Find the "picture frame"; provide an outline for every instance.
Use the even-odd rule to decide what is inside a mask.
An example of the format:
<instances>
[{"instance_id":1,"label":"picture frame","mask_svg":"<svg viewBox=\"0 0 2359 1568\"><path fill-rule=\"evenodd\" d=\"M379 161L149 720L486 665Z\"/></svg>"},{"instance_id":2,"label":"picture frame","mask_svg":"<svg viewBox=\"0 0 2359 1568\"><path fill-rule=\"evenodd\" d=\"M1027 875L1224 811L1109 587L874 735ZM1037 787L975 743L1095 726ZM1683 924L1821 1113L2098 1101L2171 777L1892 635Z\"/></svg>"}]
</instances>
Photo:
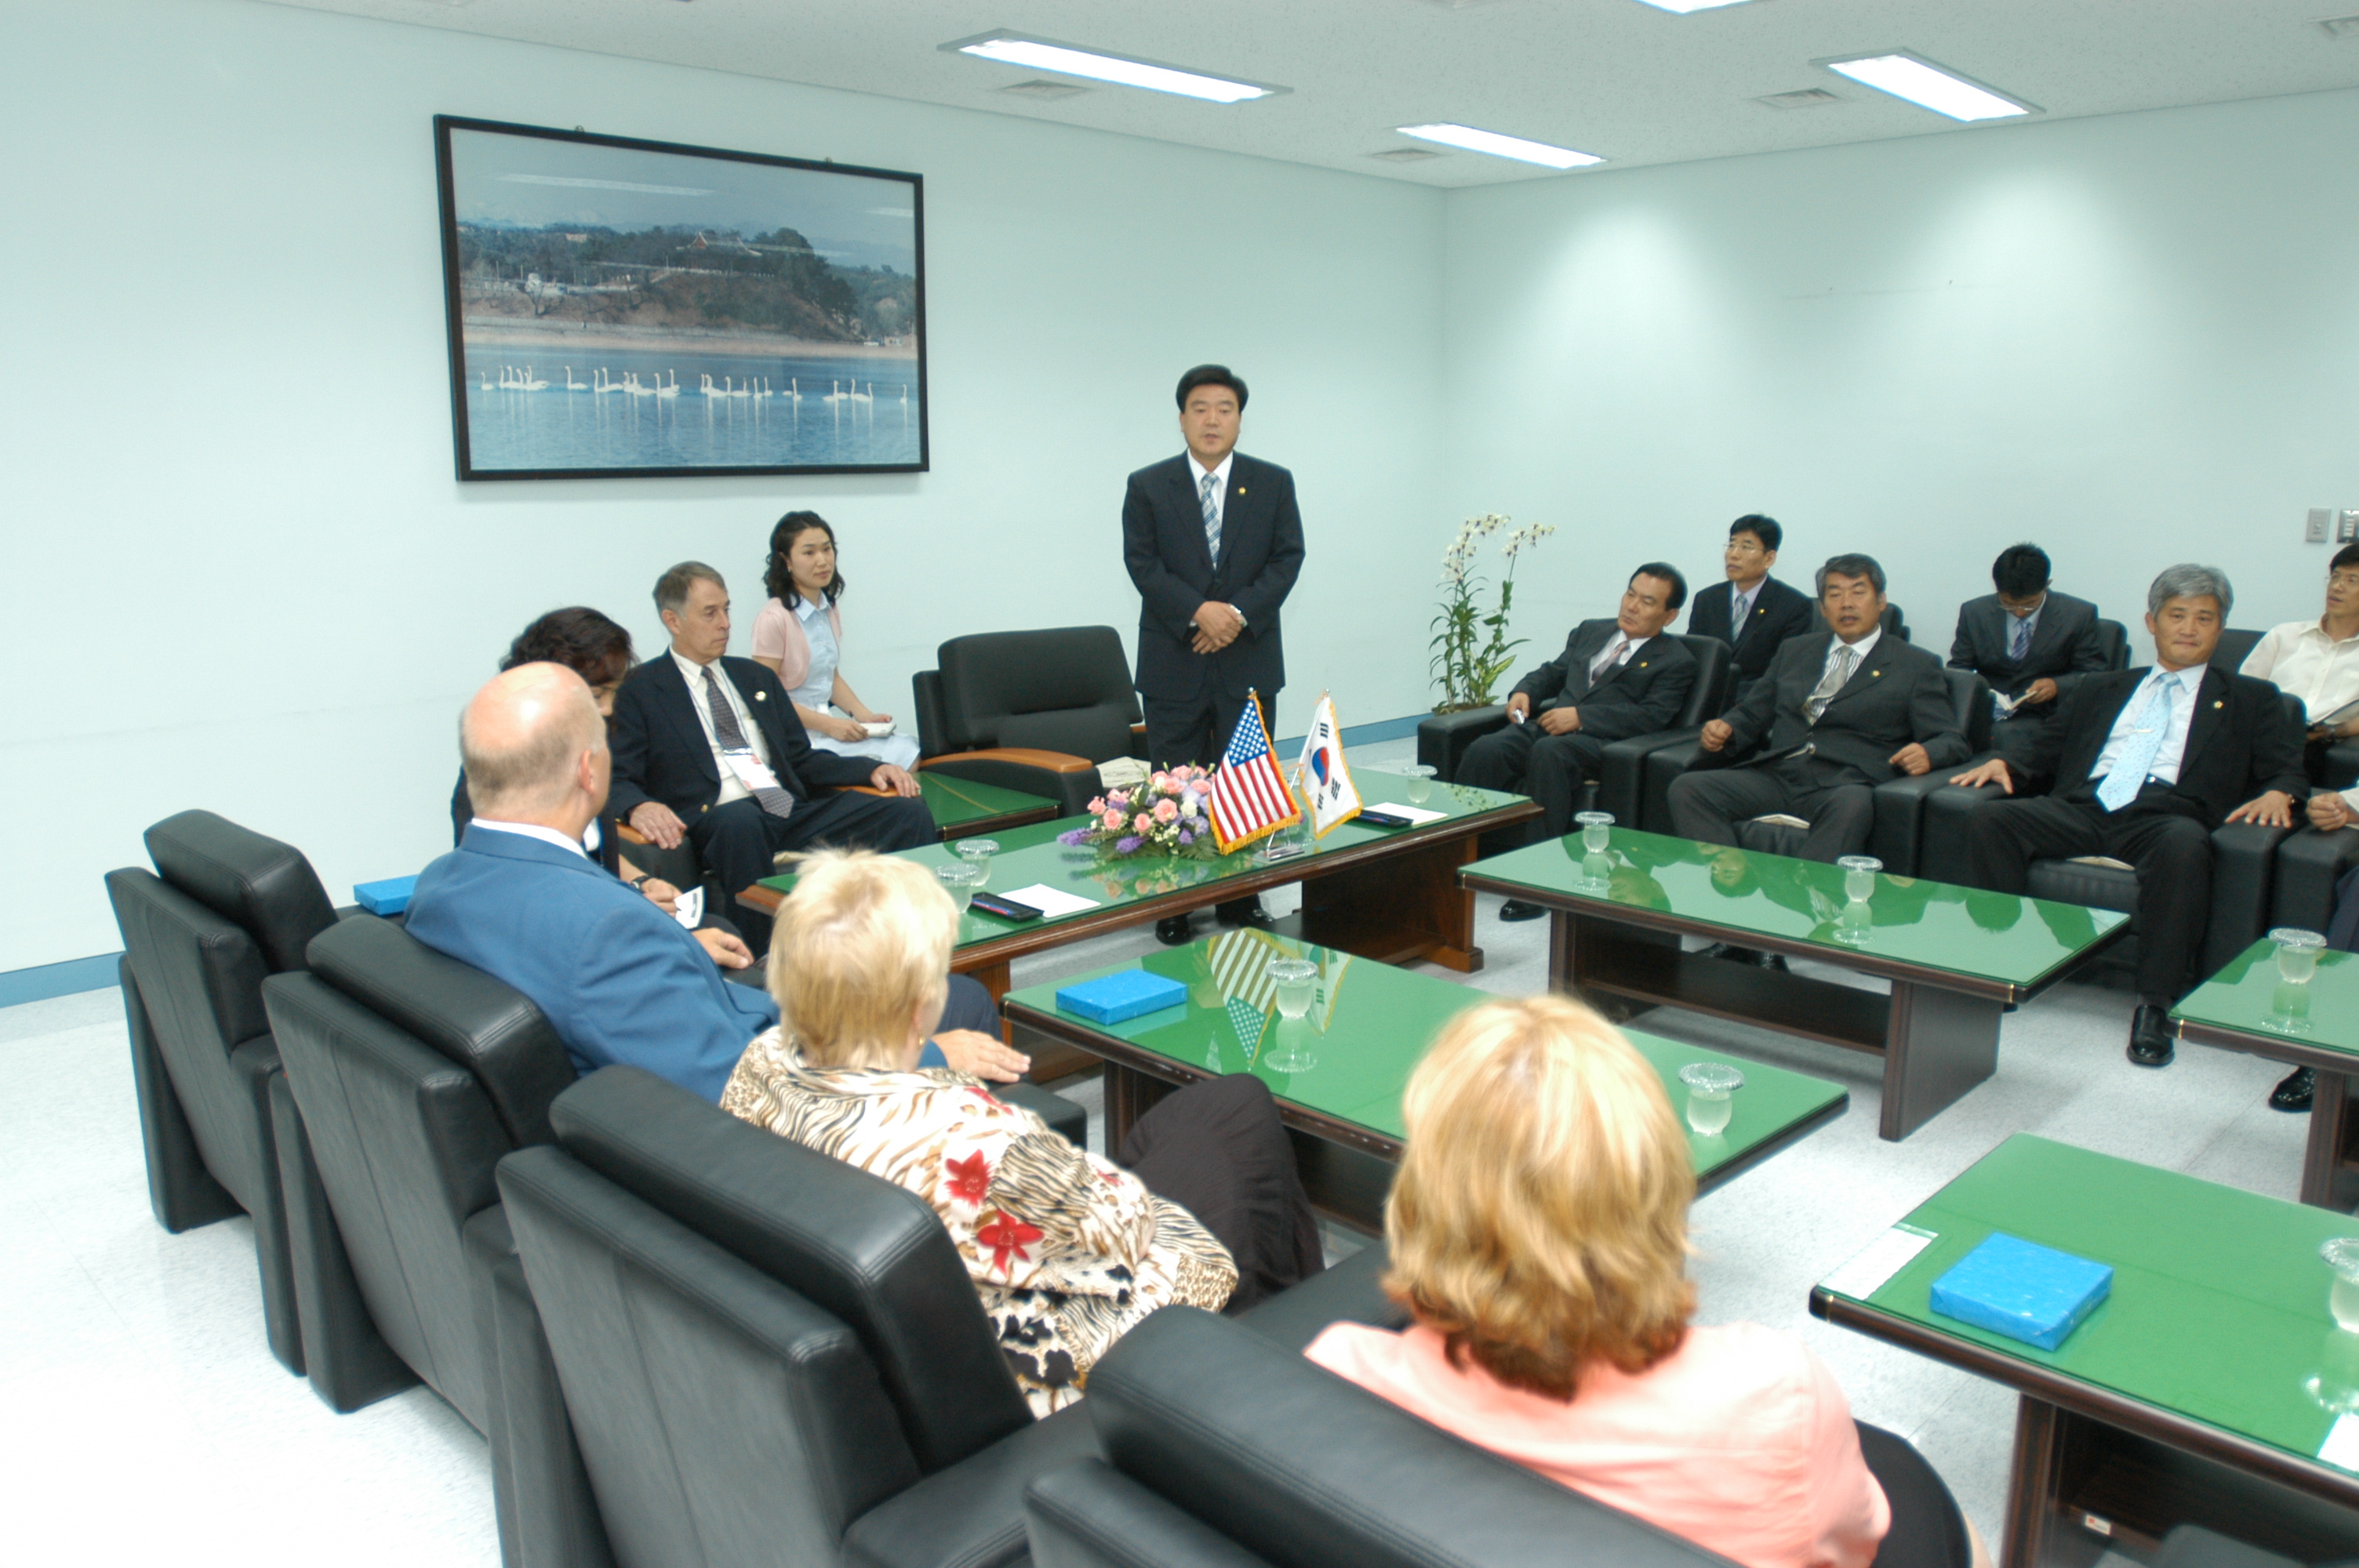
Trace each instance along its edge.
<instances>
[{"instance_id":1,"label":"picture frame","mask_svg":"<svg viewBox=\"0 0 2359 1568\"><path fill-rule=\"evenodd\" d=\"M921 177L914 173L439 114L434 119L455 462L461 481L925 471L929 466Z\"/></svg>"}]
</instances>

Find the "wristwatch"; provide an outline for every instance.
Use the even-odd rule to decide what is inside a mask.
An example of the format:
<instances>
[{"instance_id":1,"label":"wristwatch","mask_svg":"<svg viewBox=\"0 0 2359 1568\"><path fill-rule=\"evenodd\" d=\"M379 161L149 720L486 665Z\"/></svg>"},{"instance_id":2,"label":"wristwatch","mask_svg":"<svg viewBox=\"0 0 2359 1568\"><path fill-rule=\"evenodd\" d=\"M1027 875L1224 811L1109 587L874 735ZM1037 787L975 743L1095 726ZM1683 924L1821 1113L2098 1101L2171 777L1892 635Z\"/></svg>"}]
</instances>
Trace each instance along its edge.
<instances>
[{"instance_id":1,"label":"wristwatch","mask_svg":"<svg viewBox=\"0 0 2359 1568\"><path fill-rule=\"evenodd\" d=\"M629 880L628 884L634 891L643 891L645 883L655 879L653 873L643 873L638 876Z\"/></svg>"}]
</instances>

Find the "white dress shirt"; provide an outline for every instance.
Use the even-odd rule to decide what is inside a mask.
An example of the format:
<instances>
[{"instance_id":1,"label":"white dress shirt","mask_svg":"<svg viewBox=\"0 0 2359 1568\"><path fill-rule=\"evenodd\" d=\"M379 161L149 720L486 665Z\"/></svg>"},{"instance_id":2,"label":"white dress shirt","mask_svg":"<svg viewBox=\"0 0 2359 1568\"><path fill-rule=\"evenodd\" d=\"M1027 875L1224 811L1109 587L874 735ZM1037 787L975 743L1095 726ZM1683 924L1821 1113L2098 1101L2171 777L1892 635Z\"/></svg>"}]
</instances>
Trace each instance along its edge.
<instances>
[{"instance_id":1,"label":"white dress shirt","mask_svg":"<svg viewBox=\"0 0 2359 1568\"><path fill-rule=\"evenodd\" d=\"M750 796L748 791L724 759L708 706L704 679L705 667L684 657L675 649L670 654L687 683L691 701L706 736L720 779L716 806ZM718 687L737 719L739 730L759 760L767 765L771 761L761 727L755 723L746 702L717 659L712 666Z\"/></svg>"},{"instance_id":2,"label":"white dress shirt","mask_svg":"<svg viewBox=\"0 0 2359 1568\"><path fill-rule=\"evenodd\" d=\"M542 825L495 820L478 816L472 819L470 826L538 839L571 850L588 859L583 843L569 838L559 831ZM589 830L595 832L594 819Z\"/></svg>"},{"instance_id":3,"label":"white dress shirt","mask_svg":"<svg viewBox=\"0 0 2359 1568\"><path fill-rule=\"evenodd\" d=\"M2205 667L2198 665L2169 673L2157 666L2135 690L2124 705L2090 774L2093 782L2107 776L2132 736L2143 732L2150 719L2146 710L2162 684L2175 681L2180 688L2173 693L2169 724L2147 775L2164 784L2176 784Z\"/></svg>"},{"instance_id":4,"label":"white dress shirt","mask_svg":"<svg viewBox=\"0 0 2359 1568\"><path fill-rule=\"evenodd\" d=\"M2359 636L2334 642L2318 620L2280 624L2264 635L2240 667L2240 673L2267 680L2303 701L2308 718L2314 722L2359 698Z\"/></svg>"},{"instance_id":5,"label":"white dress shirt","mask_svg":"<svg viewBox=\"0 0 2359 1568\"><path fill-rule=\"evenodd\" d=\"M1234 448L1214 469L1207 470L1199 463L1190 450L1187 455L1194 486L1201 501L1204 480L1208 474L1215 479L1212 498L1212 506L1214 516L1224 521L1225 493L1235 455Z\"/></svg>"}]
</instances>

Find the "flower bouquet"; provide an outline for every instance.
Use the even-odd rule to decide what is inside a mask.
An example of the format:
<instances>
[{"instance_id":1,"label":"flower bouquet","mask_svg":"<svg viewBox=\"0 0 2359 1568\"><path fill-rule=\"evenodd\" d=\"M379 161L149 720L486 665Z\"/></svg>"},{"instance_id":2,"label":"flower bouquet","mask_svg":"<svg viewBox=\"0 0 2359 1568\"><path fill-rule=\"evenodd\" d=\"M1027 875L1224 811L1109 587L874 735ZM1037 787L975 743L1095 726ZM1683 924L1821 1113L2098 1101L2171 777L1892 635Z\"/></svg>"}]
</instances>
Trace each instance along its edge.
<instances>
[{"instance_id":1,"label":"flower bouquet","mask_svg":"<svg viewBox=\"0 0 2359 1568\"><path fill-rule=\"evenodd\" d=\"M1118 858L1148 854L1208 860L1219 854L1208 811L1212 792L1211 770L1189 765L1153 773L1145 782L1126 789L1115 789L1089 802L1090 824L1058 835L1063 845L1093 847Z\"/></svg>"}]
</instances>

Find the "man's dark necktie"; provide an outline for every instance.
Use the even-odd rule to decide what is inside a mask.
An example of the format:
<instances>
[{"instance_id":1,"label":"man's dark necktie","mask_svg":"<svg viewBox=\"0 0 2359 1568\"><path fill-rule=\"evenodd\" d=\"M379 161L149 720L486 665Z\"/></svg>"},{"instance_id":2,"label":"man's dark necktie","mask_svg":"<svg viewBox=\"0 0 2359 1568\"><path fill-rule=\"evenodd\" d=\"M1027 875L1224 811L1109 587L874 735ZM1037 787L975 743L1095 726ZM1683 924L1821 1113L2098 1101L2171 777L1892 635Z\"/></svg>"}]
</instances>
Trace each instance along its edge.
<instances>
[{"instance_id":1,"label":"man's dark necktie","mask_svg":"<svg viewBox=\"0 0 2359 1568\"><path fill-rule=\"evenodd\" d=\"M703 670L705 693L715 735L723 752L741 752L753 753L734 709L723 690L711 665ZM766 813L780 818L789 817L796 802L783 787L758 787L750 792Z\"/></svg>"}]
</instances>

